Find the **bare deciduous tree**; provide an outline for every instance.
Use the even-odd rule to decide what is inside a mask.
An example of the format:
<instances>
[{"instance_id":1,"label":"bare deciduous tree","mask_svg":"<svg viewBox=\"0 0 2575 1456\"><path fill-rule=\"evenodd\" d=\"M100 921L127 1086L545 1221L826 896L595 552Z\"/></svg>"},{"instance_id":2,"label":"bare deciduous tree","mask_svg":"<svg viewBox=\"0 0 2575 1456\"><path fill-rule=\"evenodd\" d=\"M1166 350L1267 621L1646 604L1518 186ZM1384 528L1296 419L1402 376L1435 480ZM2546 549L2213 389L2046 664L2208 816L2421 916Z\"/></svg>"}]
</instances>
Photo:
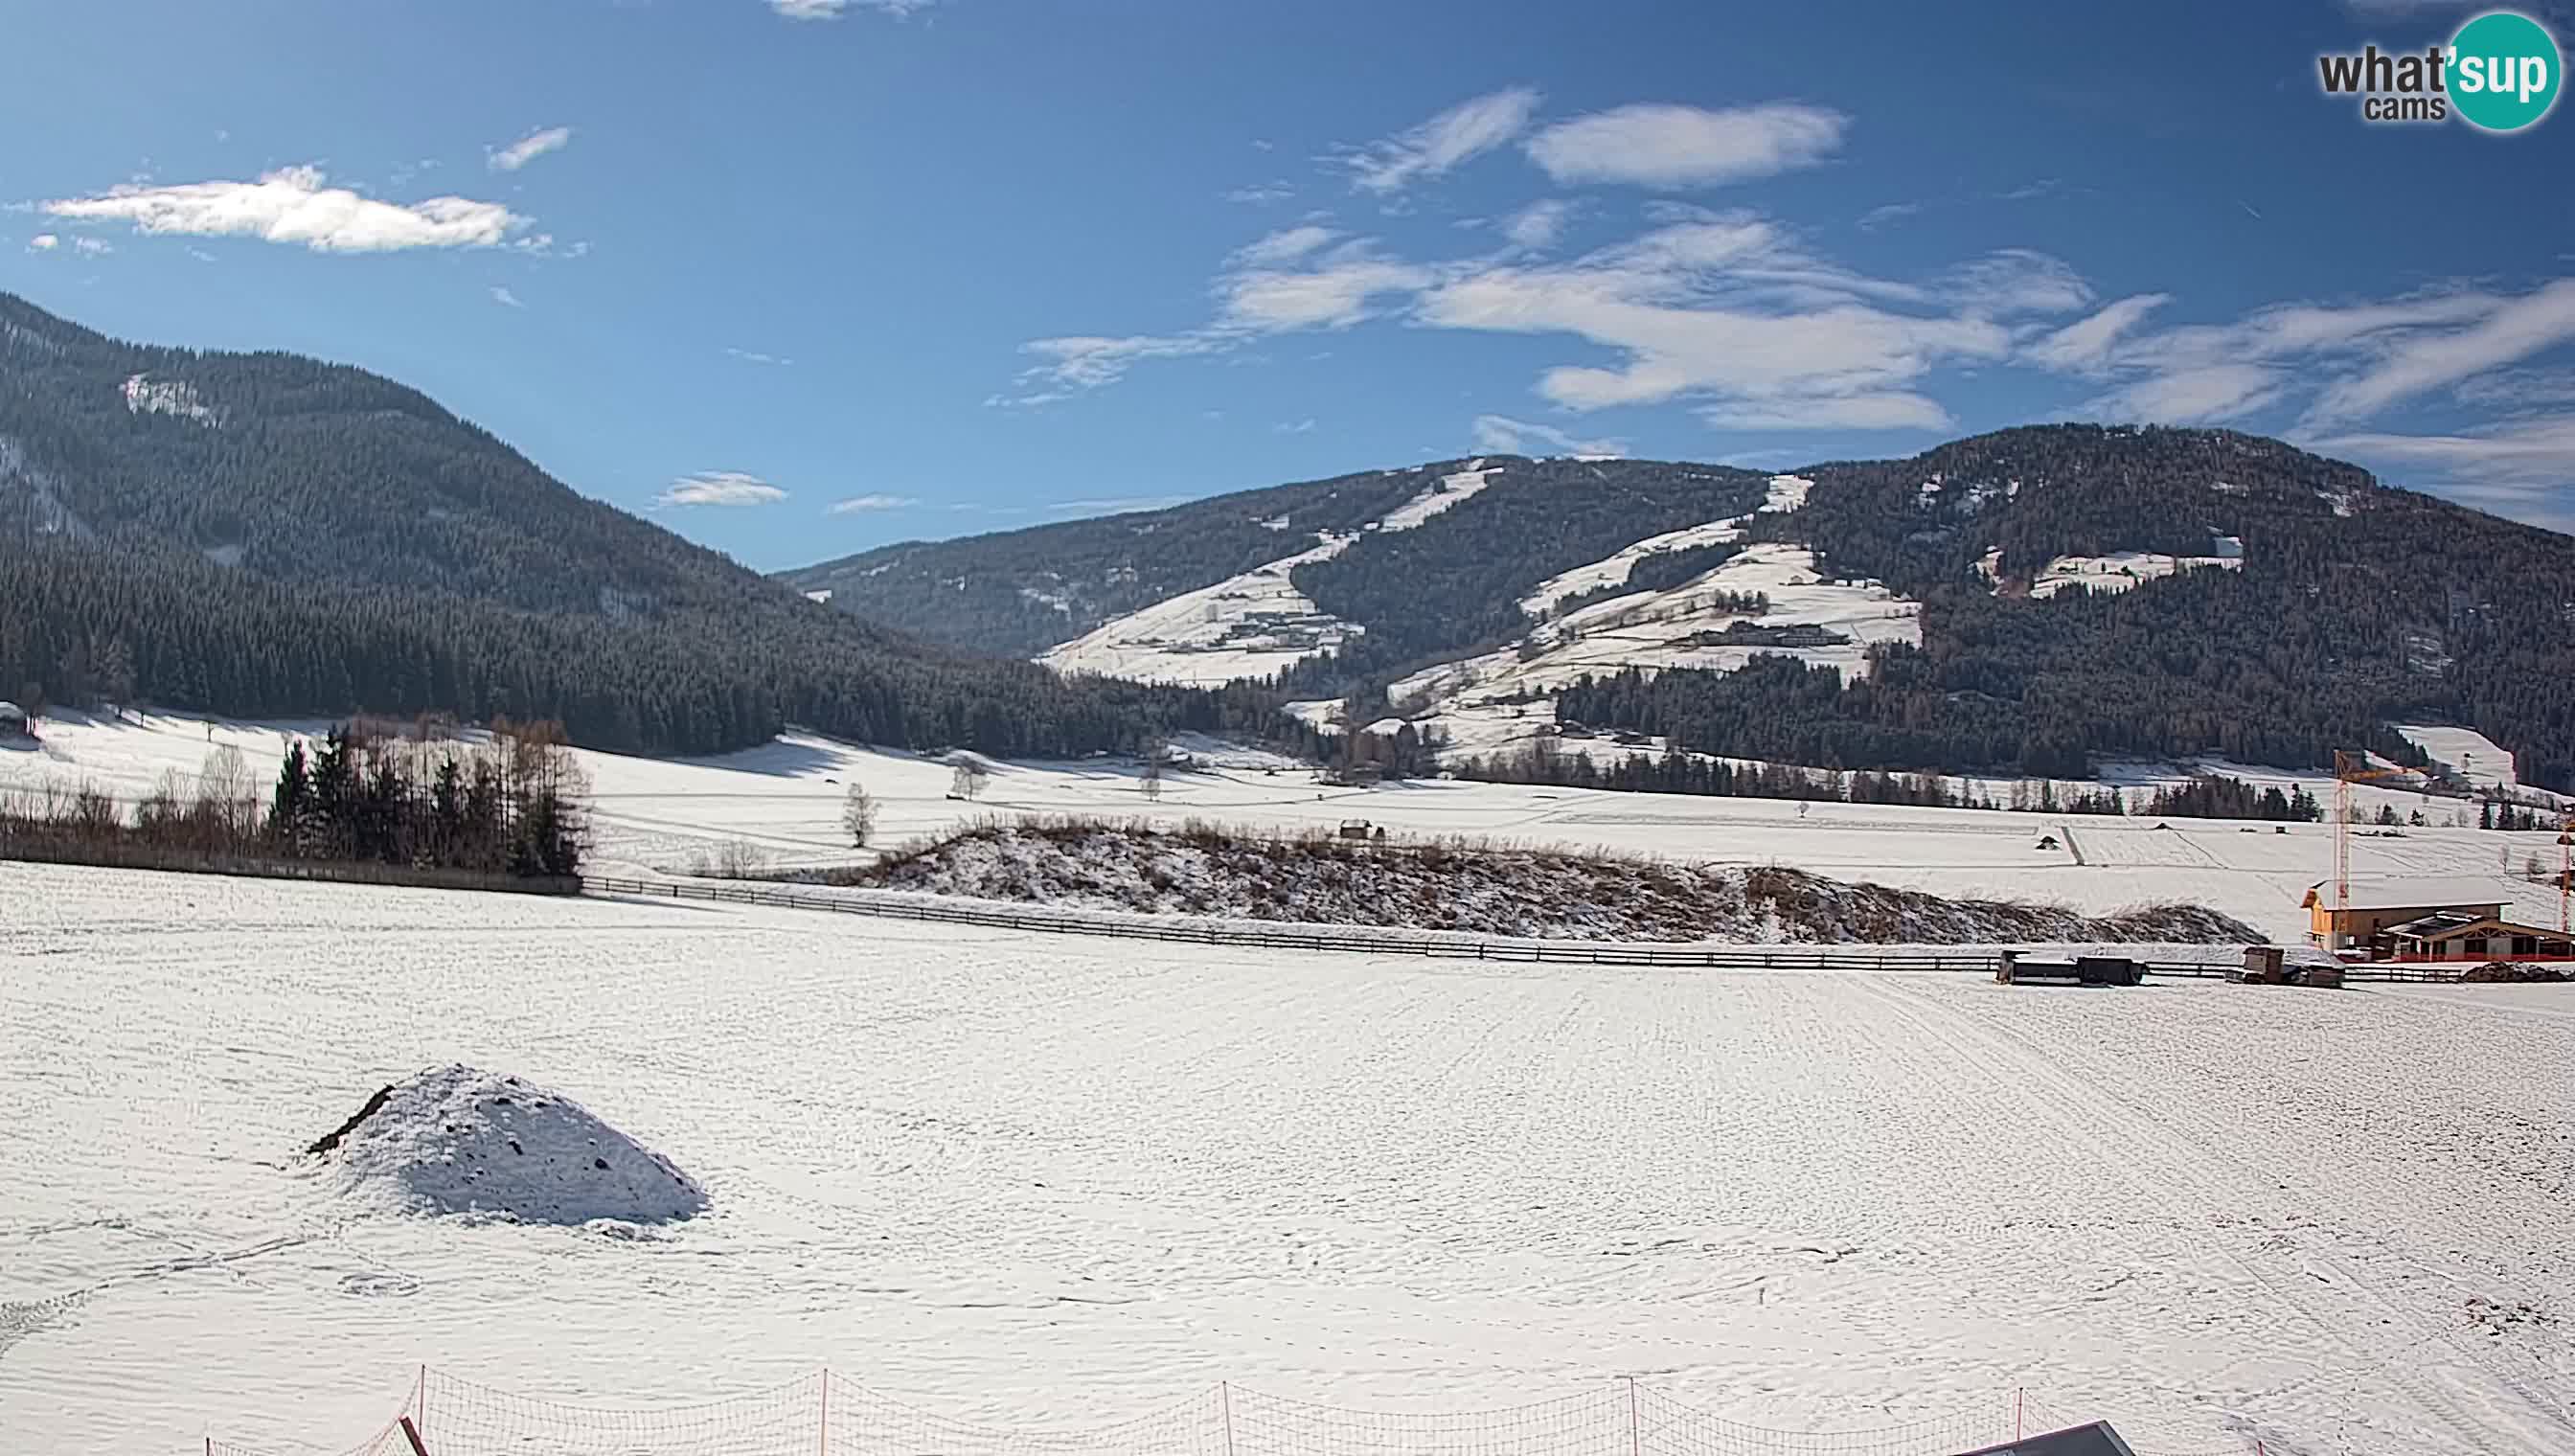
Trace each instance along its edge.
<instances>
[{"instance_id":1,"label":"bare deciduous tree","mask_svg":"<svg viewBox=\"0 0 2575 1456\"><path fill-rule=\"evenodd\" d=\"M865 848L873 834L878 816L878 804L860 783L854 781L848 785L841 817L842 824L851 835L854 846Z\"/></svg>"}]
</instances>

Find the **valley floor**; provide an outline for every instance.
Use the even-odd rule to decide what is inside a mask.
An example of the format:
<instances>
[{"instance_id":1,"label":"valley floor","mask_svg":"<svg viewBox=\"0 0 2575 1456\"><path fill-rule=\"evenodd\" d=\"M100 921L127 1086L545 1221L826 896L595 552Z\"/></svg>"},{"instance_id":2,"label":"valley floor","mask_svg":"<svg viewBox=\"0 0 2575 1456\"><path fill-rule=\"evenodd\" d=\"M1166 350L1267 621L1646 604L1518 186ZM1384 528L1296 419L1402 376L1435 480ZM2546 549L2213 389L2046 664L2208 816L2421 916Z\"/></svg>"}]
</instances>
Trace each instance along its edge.
<instances>
[{"instance_id":1,"label":"valley floor","mask_svg":"<svg viewBox=\"0 0 2575 1456\"><path fill-rule=\"evenodd\" d=\"M2191 983L2094 992L2005 987L1972 976L1520 968L1095 941L725 907L456 893L0 865L0 1445L74 1455L192 1449L205 1433L280 1451L335 1449L377 1428L410 1388L416 1363L550 1399L629 1407L762 1388L821 1367L965 1421L1090 1425L1167 1406L1218 1382L1344 1406L1452 1412L1543 1399L1633 1372L1684 1403L1770 1428L1870 1428L2007 1401L2115 1420L2139 1450L2539 1454L2575 1443L2575 1276L2562 1251L2575 1121L2575 987L2438 987L2310 992ZM554 1084L703 1182L714 1211L656 1237L385 1215L300 1166L295 1152L391 1079L453 1059Z\"/></svg>"},{"instance_id":2,"label":"valley floor","mask_svg":"<svg viewBox=\"0 0 2575 1456\"><path fill-rule=\"evenodd\" d=\"M950 768L927 758L794 733L760 748L703 759L655 759L581 751L596 799L596 868L684 871L720 860L736 845L767 869L836 864L856 859L839 822L846 784L861 781L881 802L878 843L891 845L988 817L1085 814L1175 822L1194 817L1265 829L1330 828L1355 816L1400 835L1461 834L1527 844L1605 849L1719 864L1776 864L1950 896L2031 899L2100 916L2152 902L2197 902L2295 944L2308 928L2299 895L2332 872L2330 826L1793 802L1432 780L1363 789L1327 787L1277 754L1197 740L1203 767L1166 776L1159 798L1148 798L1133 759L1000 764L980 803L949 799ZM156 716L136 725L65 719L47 725L44 747L0 750L0 793L18 785L94 783L132 802L169 771L186 791L212 746L238 746L265 795L290 732L320 732L327 724L227 724ZM2371 787L2359 791L2363 810L2425 808L2434 825L2353 840L2354 877L2477 878L2522 921L2553 926L2560 909L2554 885L2527 876L2534 855L2551 874L2559 858L2553 831L2493 832L2451 822L2474 804ZM2259 781L2302 784L2331 803L2330 779L2265 772ZM2148 782L2147 770L2130 767L2119 781Z\"/></svg>"}]
</instances>

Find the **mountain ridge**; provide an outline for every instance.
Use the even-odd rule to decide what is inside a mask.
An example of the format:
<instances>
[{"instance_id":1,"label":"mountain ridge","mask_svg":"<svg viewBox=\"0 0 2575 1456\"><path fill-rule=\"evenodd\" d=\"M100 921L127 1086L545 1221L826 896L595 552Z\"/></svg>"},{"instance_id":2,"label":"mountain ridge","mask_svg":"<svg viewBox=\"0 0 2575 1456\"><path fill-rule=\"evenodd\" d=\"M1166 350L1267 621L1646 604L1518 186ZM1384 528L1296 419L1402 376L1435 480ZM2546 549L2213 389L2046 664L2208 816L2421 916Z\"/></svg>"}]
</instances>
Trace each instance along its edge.
<instances>
[{"instance_id":1,"label":"mountain ridge","mask_svg":"<svg viewBox=\"0 0 2575 1456\"><path fill-rule=\"evenodd\" d=\"M991 651L1044 652L1025 616L1001 633L953 605L1025 593L1065 603L1051 624L1070 637L1114 625L1127 598L1090 593L1088 574L1134 573L1171 597L1228 581L1242 557L1200 551L1201 533L1242 530L1286 492L1359 499L1368 482L1420 483L1476 465L1497 475L1476 497L1400 535L1360 529L1345 550L1288 564L1306 521L1271 560L1291 595L1340 628L1328 650L1250 659L1267 684L1301 700L1350 698L1373 717L1397 697L1417 725L1471 738L1473 711L1550 717L1570 691L1582 722L1716 753L1853 768L2081 774L2098 757L2203 754L2291 766L2328 766L2335 746L2414 752L2387 725L2406 717L2460 722L2520 747L2532 782L2575 780L2575 707L2555 684L2575 657L2575 539L2382 483L2362 469L2242 432L2058 423L1985 432L1897 459L1824 462L1769 476L1686 462L1482 457L1210 498L1168 511L1073 523L897 548L781 574L801 586L834 585L833 604ZM945 624L910 620L900 595L871 591L863 574L892 555L944 588ZM1600 582L1535 614L1519 603L1569 571ZM1167 666L1203 644L1172 640L1128 657ZM1794 505L1763 510L1753 487L1785 481ZM1675 551L1640 551L1660 532L1688 543ZM1081 533L1086 553L1052 550Z\"/></svg>"},{"instance_id":2,"label":"mountain ridge","mask_svg":"<svg viewBox=\"0 0 2575 1456\"><path fill-rule=\"evenodd\" d=\"M557 718L586 746L700 753L765 741L791 720L843 736L922 748L961 742L999 752L1066 753L1135 745L1162 730L1240 726L1258 711L1211 696L1109 683L1069 684L1029 663L990 659L826 611L718 553L573 490L496 437L415 390L364 370L283 353L181 350L119 341L0 293L0 692L72 702L143 700L235 716L450 712L469 717Z\"/></svg>"}]
</instances>

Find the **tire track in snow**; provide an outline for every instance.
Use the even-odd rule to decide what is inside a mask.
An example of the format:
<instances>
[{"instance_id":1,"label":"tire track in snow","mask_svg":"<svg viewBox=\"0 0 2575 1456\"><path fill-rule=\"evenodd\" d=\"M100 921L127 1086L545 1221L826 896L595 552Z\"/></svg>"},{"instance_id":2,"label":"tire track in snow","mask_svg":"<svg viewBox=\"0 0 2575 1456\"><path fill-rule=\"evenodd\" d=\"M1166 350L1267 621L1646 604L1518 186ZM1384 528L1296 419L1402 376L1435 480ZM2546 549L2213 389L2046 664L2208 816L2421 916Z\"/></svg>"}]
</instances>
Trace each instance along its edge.
<instances>
[{"instance_id":1,"label":"tire track in snow","mask_svg":"<svg viewBox=\"0 0 2575 1456\"><path fill-rule=\"evenodd\" d=\"M2043 1082L2039 1095L2014 1098L2013 1108L2048 1124L2069 1141L2089 1146L2106 1162L2134 1165L2145 1175L2132 1180L2140 1197L2157 1202L2178 1225L2206 1221L2209 1210L2254 1208L2260 1224L2296 1223L2255 1180L2213 1169L2203 1145L2176 1134L2169 1124L2125 1105L2099 1085L2068 1072L2052 1055L2009 1031L1971 1021L1924 989L1867 977L1866 990L1977 1072L1986 1086L2025 1088ZM2330 1254L2308 1252L2303 1261L2334 1276L2328 1281L2308 1268L2275 1274L2258 1266L2251 1254L2214 1239L2205 1246L2229 1262L2273 1299L2312 1325L2321 1341L2347 1353L2477 1451L2509 1450L2505 1442L2541 1450L2532 1431L2517 1424L2500 1431L2412 1369L2418 1344L2434 1343L2564 1432L2575 1428L2553 1404L2420 1322ZM2367 1299L2416 1336L2415 1344L2395 1348L2363 1343L2350 1332L2369 1328L2366 1320L2324 1311L2293 1287L2303 1275Z\"/></svg>"}]
</instances>

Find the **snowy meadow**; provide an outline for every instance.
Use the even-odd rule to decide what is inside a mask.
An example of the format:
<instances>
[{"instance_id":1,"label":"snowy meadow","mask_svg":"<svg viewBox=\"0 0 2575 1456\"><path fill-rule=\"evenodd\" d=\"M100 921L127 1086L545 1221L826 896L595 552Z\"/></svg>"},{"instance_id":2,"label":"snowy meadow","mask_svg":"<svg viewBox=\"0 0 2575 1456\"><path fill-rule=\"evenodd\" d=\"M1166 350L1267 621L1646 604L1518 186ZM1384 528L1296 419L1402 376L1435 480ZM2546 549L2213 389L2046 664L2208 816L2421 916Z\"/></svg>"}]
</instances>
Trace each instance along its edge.
<instances>
[{"instance_id":1,"label":"snowy meadow","mask_svg":"<svg viewBox=\"0 0 2575 1456\"><path fill-rule=\"evenodd\" d=\"M2561 1253L2575 1111L2575 1000L2563 986L2374 988L2328 993L2190 983L2096 992L2000 987L1976 977L1524 967L1171 946L707 905L502 897L8 864L0 886L0 1448L67 1453L177 1451L210 1435L273 1451L333 1451L378 1429L426 1363L459 1378L591 1406L644 1407L765 1388L821 1368L956 1419L1019 1428L1095 1425L1164 1408L1222 1380L1284 1397L1426 1412L1519 1405L1633 1374L1696 1408L1761 1426L1830 1431L1998 1408L2018 1389L2053 1412L2113 1418L2140 1451L2556 1452L2575 1439L2575 1279ZM394 1210L302 1152L390 1081L456 1061L555 1087L704 1187L707 1211L670 1225L545 1225Z\"/></svg>"}]
</instances>

